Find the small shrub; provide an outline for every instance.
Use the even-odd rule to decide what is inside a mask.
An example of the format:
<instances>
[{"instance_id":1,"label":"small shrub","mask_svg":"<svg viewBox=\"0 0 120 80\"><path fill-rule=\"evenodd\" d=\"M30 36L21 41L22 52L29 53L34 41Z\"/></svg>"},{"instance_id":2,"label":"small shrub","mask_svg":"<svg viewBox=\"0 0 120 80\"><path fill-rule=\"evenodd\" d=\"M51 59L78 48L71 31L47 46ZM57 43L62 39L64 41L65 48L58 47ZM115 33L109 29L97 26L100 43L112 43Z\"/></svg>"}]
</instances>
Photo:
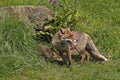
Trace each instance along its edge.
<instances>
[{"instance_id":1,"label":"small shrub","mask_svg":"<svg viewBox=\"0 0 120 80\"><path fill-rule=\"evenodd\" d=\"M39 41L43 39L43 41L47 41L50 42L53 35L54 34L61 28L69 27L73 30L76 30L78 25L80 25L79 18L80 20L79 15L79 10L78 8L79 0L70 0L72 1L60 0L61 1L57 0L47 0L51 3L50 5L52 9L54 12L54 14L53 19L50 20L46 22L45 27L44 25L45 29L44 31L39 31L38 30L36 39Z\"/></svg>"},{"instance_id":2,"label":"small shrub","mask_svg":"<svg viewBox=\"0 0 120 80\"><path fill-rule=\"evenodd\" d=\"M66 27L71 27L72 30L76 30L76 26L80 24L79 21L79 9L78 8L79 0L70 0L72 1L60 0L61 1L57 0L49 0L50 3L51 1L51 5L54 12L54 20L53 18L54 22L50 24L48 24L56 28L57 31L59 28Z\"/></svg>"}]
</instances>

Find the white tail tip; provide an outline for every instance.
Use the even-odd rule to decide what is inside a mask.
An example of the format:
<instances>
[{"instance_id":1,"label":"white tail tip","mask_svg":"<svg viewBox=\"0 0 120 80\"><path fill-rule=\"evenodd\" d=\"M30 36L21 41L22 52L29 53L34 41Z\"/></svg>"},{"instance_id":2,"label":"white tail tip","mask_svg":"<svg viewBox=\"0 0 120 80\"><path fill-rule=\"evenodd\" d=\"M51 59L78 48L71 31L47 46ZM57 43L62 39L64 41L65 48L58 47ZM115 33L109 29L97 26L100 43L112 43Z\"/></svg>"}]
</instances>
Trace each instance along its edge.
<instances>
[{"instance_id":1,"label":"white tail tip","mask_svg":"<svg viewBox=\"0 0 120 80\"><path fill-rule=\"evenodd\" d=\"M108 61L108 59L103 60L106 61Z\"/></svg>"}]
</instances>

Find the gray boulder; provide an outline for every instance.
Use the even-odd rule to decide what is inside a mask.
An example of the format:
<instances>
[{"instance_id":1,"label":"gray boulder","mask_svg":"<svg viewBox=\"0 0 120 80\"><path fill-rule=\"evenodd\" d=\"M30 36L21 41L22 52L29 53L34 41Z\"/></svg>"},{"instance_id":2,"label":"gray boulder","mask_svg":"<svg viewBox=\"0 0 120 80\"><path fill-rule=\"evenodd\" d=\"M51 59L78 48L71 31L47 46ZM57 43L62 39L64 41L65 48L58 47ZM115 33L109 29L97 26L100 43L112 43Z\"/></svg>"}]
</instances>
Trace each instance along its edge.
<instances>
[{"instance_id":1,"label":"gray boulder","mask_svg":"<svg viewBox=\"0 0 120 80\"><path fill-rule=\"evenodd\" d=\"M34 29L37 30L44 30L44 26L45 24L48 20L52 20L53 16L53 11L44 6L8 6L4 7L0 7L0 20L4 19L6 16L13 16L18 19L22 21L27 25L32 24L30 23L34 24Z\"/></svg>"}]
</instances>

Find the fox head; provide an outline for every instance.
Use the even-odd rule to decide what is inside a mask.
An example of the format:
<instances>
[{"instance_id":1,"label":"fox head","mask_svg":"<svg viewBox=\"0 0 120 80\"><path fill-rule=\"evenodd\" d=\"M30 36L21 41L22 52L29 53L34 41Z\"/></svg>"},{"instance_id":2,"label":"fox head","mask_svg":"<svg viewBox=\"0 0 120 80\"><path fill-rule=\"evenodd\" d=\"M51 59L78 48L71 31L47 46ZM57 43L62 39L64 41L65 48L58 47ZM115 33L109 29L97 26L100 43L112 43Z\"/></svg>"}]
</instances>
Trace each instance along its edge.
<instances>
[{"instance_id":1,"label":"fox head","mask_svg":"<svg viewBox=\"0 0 120 80\"><path fill-rule=\"evenodd\" d=\"M53 59L54 59L58 61L62 61L63 60L61 56L54 52L53 53L53 57L52 55Z\"/></svg>"},{"instance_id":2,"label":"fox head","mask_svg":"<svg viewBox=\"0 0 120 80\"><path fill-rule=\"evenodd\" d=\"M76 45L76 41L77 42L75 35L74 37L74 33L73 35L72 33L69 27L67 28L63 28L65 29L61 28L60 31L60 35L59 33L61 40L69 41L75 45Z\"/></svg>"}]
</instances>

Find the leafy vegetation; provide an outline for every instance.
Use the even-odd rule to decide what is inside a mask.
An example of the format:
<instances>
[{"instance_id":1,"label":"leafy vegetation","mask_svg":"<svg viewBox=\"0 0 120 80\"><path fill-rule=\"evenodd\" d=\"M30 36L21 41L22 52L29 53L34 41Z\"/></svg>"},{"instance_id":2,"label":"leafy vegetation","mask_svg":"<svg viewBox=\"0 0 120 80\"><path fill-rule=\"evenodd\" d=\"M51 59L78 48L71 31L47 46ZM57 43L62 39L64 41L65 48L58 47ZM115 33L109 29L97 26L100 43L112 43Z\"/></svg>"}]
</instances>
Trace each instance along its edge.
<instances>
[{"instance_id":1,"label":"leafy vegetation","mask_svg":"<svg viewBox=\"0 0 120 80\"><path fill-rule=\"evenodd\" d=\"M57 0L52 0L54 1L51 0L51 5L54 12L54 20L53 18L54 22L52 24L48 24L55 27L56 28L58 28L56 30L58 31L59 28L66 27L71 27L72 30L75 30L77 25L80 25L79 20L80 20L79 17L79 13L78 4L76 4L80 1L77 0L73 1L75 0L70 1L62 0L61 1Z\"/></svg>"},{"instance_id":2,"label":"leafy vegetation","mask_svg":"<svg viewBox=\"0 0 120 80\"><path fill-rule=\"evenodd\" d=\"M37 40L43 41L42 40L44 37L47 42L48 39L49 43L51 41L51 37L61 28L69 27L73 30L76 30L76 28L79 24L80 25L79 19L80 20L79 14L79 10L78 7L79 7L77 3L80 1L77 0L73 1L75 0L70 1L62 0L58 1L60 0L48 0L50 4L51 8L54 12L53 18L50 20L49 20L46 22L44 27L46 28L42 31L37 31L37 36L41 36L41 38L39 37L37 37Z\"/></svg>"},{"instance_id":3,"label":"leafy vegetation","mask_svg":"<svg viewBox=\"0 0 120 80\"><path fill-rule=\"evenodd\" d=\"M0 80L119 80L120 78L120 53L119 55L120 47L120 40L119 42L120 36L120 28L119 30L120 24L120 14L119 16L120 10L120 1L118 0L88 0L79 0L77 7L78 7L79 13L79 25L76 25L76 30L85 32L91 35L96 45L102 54L109 58L110 62L102 62L96 61L93 59L89 60L91 61L86 61L83 65L79 66L77 66L77 62L73 60L73 65L72 69L67 68L66 65L62 66L60 66L56 63L45 62L44 58L40 56L39 55L36 49L37 44L33 38L32 30L31 25L26 26L22 21L17 20L14 18L9 16L2 20L0 20L0 72ZM45 5L50 7L51 8L49 5L50 3L46 0L33 0L35 1L29 0L1 0L0 2L0 6L17 5L34 5L36 6L41 5ZM70 2L70 0L66 0L66 7L68 6L67 2ZM76 6L72 6L73 8Z\"/></svg>"}]
</instances>

